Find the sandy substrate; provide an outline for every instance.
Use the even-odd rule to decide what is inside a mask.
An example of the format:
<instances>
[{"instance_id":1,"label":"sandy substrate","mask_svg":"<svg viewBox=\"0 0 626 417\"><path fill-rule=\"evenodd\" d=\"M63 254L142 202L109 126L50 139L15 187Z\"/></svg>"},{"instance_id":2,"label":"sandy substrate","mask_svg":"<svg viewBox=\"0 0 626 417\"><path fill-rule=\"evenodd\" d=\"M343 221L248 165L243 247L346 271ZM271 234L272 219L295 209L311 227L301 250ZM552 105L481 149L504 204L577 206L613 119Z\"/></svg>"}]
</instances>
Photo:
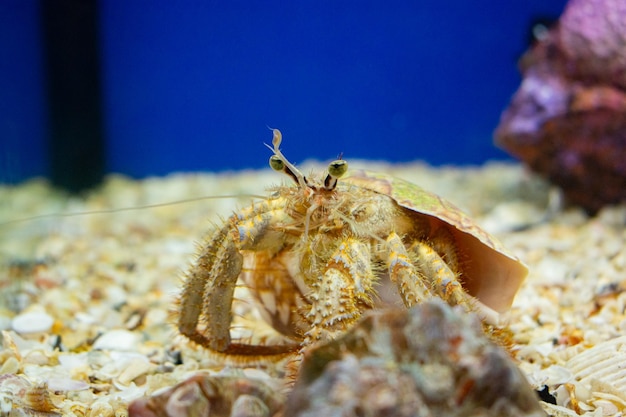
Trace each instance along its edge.
<instances>
[{"instance_id":1,"label":"sandy substrate","mask_svg":"<svg viewBox=\"0 0 626 417\"><path fill-rule=\"evenodd\" d=\"M18 187L0 187L0 324L4 344L0 354L0 407L35 407L64 415L123 415L130 401L186 379L196 371L223 372L224 366L176 335L170 311L180 287L181 273L193 258L196 244L210 227L256 197L266 195L265 189L284 180L277 173L268 170L227 174L174 175L137 182L118 177L110 177L104 186L84 199L66 197L51 190L44 182L33 181ZM403 177L454 202L495 235L530 267L530 273L518 295L508 318L517 343L515 354L520 367L536 390L546 386L557 405L544 404L552 416L586 416L620 415L626 408L626 301L626 207L607 208L591 219L578 209L560 207L558 193L517 165L491 164L476 168L430 168L421 164L394 166L372 163L351 164ZM242 302L240 336L253 340L268 329L246 328L244 321L259 318ZM231 195L149 208L145 206L200 197ZM235 371L258 376L272 369ZM137 209L109 212L111 208L135 207ZM34 394L30 397L14 394L20 390ZM65 214L32 218L40 214Z\"/></svg>"}]
</instances>

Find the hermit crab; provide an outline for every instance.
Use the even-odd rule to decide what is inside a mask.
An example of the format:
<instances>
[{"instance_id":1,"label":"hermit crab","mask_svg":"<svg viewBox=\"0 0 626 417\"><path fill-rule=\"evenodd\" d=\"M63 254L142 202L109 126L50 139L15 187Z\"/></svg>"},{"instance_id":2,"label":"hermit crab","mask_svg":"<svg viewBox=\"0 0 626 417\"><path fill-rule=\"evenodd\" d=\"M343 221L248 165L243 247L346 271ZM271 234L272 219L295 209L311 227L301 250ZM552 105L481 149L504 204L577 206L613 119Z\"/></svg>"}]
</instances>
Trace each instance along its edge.
<instances>
[{"instance_id":1,"label":"hermit crab","mask_svg":"<svg viewBox=\"0 0 626 417\"><path fill-rule=\"evenodd\" d=\"M358 171L347 175L347 162L340 159L330 163L326 172L317 179L305 176L284 156L279 148L282 138L281 132L274 128L270 167L289 176L295 184L274 187L267 199L256 202L232 215L206 239L195 262L186 273L184 286L178 301L178 328L184 336L214 353L245 363L287 356L312 344L333 339L352 327L365 310L373 308L391 293L396 294L397 302L409 307L435 297L483 315L484 320L497 320L498 314L509 307L527 271L525 266L451 203L408 182L384 175ZM255 344L231 336L233 317L232 306L235 288L239 285L247 287L255 300L261 315L276 331L285 336L286 343Z\"/></svg>"}]
</instances>

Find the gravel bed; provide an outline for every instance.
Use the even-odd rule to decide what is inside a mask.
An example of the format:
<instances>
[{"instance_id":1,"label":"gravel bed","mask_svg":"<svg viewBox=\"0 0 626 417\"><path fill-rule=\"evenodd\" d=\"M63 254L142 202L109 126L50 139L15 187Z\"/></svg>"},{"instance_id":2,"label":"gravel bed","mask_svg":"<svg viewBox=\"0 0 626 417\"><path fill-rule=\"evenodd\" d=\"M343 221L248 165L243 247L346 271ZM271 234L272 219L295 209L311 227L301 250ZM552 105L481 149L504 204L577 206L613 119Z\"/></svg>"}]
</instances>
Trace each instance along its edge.
<instances>
[{"instance_id":1,"label":"gravel bed","mask_svg":"<svg viewBox=\"0 0 626 417\"><path fill-rule=\"evenodd\" d=\"M181 273L193 258L198 243L210 226L267 192L266 188L284 179L270 170L210 174L179 174L139 181L111 175L101 188L81 198L62 195L38 179L16 187L0 185L0 327L3 343L0 352L0 413L12 407L63 415L124 415L129 402L184 380L197 371L249 375L270 379L276 374L272 366L234 370L182 339L172 324L172 304L180 288ZM531 268L507 318L516 341L514 356L533 387L544 392L544 407L550 416L591 416L622 415L626 406L626 337L622 336L626 327L626 206L607 207L591 218L579 209L561 206L558 192L516 164L489 163L479 167L430 167L421 163L392 166L384 163L356 162L351 165L389 173L409 180L454 202L495 235ZM247 303L241 303L239 333L248 339L267 338L270 332Z\"/></svg>"}]
</instances>

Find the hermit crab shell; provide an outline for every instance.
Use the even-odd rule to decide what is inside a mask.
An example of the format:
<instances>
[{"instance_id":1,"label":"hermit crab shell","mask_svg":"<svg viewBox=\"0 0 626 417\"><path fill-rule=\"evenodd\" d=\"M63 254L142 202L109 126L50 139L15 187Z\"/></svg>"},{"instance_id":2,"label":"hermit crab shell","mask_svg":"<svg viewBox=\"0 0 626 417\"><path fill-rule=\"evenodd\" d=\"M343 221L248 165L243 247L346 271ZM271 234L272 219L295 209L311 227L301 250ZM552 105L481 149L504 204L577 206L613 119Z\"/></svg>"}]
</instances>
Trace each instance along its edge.
<instances>
[{"instance_id":1,"label":"hermit crab shell","mask_svg":"<svg viewBox=\"0 0 626 417\"><path fill-rule=\"evenodd\" d=\"M383 174L360 171L354 171L343 181L390 197L401 207L426 216L432 229L445 226L454 236L460 256L463 260L461 268L461 281L466 291L487 307L499 313L506 311L511 305L516 294L528 271L526 266L518 259L506 250L498 240L482 229L456 206L436 195L427 191L412 183Z\"/></svg>"}]
</instances>

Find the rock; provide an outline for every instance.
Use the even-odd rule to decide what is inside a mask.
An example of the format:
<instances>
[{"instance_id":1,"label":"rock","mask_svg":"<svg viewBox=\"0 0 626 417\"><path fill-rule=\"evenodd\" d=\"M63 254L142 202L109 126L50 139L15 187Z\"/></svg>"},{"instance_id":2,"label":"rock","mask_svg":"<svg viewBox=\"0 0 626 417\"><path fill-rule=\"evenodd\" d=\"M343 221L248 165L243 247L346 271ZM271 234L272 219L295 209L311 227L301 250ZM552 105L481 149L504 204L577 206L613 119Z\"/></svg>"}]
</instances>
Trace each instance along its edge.
<instances>
[{"instance_id":1,"label":"rock","mask_svg":"<svg viewBox=\"0 0 626 417\"><path fill-rule=\"evenodd\" d=\"M407 310L374 311L344 336L330 343L313 348L305 353L300 374L288 399L284 415L298 417L359 415L371 417L380 416L406 417L413 416L545 416L535 393L505 351L488 340L477 317L465 314L439 300L432 300Z\"/></svg>"},{"instance_id":2,"label":"rock","mask_svg":"<svg viewBox=\"0 0 626 417\"><path fill-rule=\"evenodd\" d=\"M556 26L523 57L520 63L523 81L504 114L495 133L496 143L515 156L521 159L532 169L562 188L568 201L581 206L589 213L594 213L604 206L626 200L626 78L626 55L623 50L626 43L626 8L622 0L571 0Z\"/></svg>"}]
</instances>

